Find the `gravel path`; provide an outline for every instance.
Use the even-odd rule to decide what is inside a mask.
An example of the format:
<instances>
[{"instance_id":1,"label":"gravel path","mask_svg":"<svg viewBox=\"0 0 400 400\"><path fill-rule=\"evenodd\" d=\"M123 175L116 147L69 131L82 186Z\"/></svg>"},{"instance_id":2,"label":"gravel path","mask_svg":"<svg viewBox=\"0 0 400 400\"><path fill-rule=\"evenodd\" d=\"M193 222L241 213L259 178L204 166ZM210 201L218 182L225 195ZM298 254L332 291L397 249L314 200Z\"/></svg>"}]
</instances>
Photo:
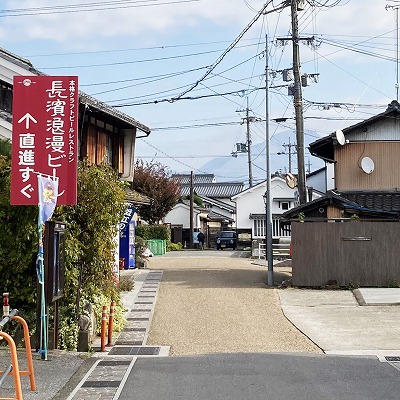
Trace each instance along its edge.
<instances>
[{"instance_id":1,"label":"gravel path","mask_svg":"<svg viewBox=\"0 0 400 400\"><path fill-rule=\"evenodd\" d=\"M250 352L306 352L321 353L320 349L299 331L286 319L281 310L277 289L271 289L266 286L266 268L250 264L250 259L230 258L174 258L154 257L149 264L149 269L163 270L163 276L147 343L149 345L171 345L171 356L217 353Z\"/></svg>"}]
</instances>

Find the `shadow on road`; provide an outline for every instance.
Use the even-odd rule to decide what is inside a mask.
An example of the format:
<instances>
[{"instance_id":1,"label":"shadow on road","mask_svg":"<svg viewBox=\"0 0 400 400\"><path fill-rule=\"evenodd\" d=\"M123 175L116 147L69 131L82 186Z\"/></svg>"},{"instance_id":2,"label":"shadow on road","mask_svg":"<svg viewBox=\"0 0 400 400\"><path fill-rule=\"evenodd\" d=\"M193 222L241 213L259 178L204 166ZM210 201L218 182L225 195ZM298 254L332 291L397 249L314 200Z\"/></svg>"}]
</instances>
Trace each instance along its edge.
<instances>
[{"instance_id":1,"label":"shadow on road","mask_svg":"<svg viewBox=\"0 0 400 400\"><path fill-rule=\"evenodd\" d=\"M238 267L231 267L220 269L214 267L206 266L203 268L198 266L190 268L180 268L174 269L174 267L160 268L156 268L163 270L163 274L162 283L172 283L192 288L268 288L267 283L267 269L264 267L256 266L249 264L248 268ZM291 275L287 268L274 271L274 278L275 286L279 286L283 281L289 279Z\"/></svg>"}]
</instances>

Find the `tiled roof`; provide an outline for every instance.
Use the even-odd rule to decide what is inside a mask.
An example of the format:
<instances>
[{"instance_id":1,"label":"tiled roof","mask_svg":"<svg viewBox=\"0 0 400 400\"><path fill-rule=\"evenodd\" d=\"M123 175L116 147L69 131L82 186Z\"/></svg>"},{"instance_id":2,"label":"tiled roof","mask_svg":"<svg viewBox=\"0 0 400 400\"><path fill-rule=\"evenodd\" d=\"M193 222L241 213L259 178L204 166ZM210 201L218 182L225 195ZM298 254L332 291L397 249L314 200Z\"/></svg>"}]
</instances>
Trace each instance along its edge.
<instances>
[{"instance_id":1,"label":"tiled roof","mask_svg":"<svg viewBox=\"0 0 400 400\"><path fill-rule=\"evenodd\" d=\"M319 198L307 203L301 205L285 212L282 216L286 219L290 219L297 218L300 212L307 212L325 205L331 204L341 209L346 210L349 212L359 213L366 216L387 218L398 218L400 211L400 192L377 192L373 191L369 192L342 192L328 191L326 194Z\"/></svg>"},{"instance_id":2,"label":"tiled roof","mask_svg":"<svg viewBox=\"0 0 400 400\"><path fill-rule=\"evenodd\" d=\"M208 213L207 219L210 221L220 221L229 223L233 223L234 221L235 220L231 218L223 215L212 210Z\"/></svg>"},{"instance_id":3,"label":"tiled roof","mask_svg":"<svg viewBox=\"0 0 400 400\"><path fill-rule=\"evenodd\" d=\"M42 75L42 73L38 71L34 68L32 64L29 60L19 56L3 48L0 48L0 56L5 59L16 65L17 65L33 73L40 75Z\"/></svg>"},{"instance_id":4,"label":"tiled roof","mask_svg":"<svg viewBox=\"0 0 400 400\"><path fill-rule=\"evenodd\" d=\"M241 182L228 182L224 183L197 184L194 185L194 192L199 196L206 196L212 198L229 198L239 193L243 190L244 184ZM186 196L190 194L190 185L181 185L181 195Z\"/></svg>"},{"instance_id":5,"label":"tiled roof","mask_svg":"<svg viewBox=\"0 0 400 400\"><path fill-rule=\"evenodd\" d=\"M215 178L214 174L194 174L193 176L193 180L195 184L204 183L211 183L215 182ZM188 184L186 185L190 184L191 175L189 174L174 174L170 177L178 183L183 185Z\"/></svg>"},{"instance_id":6,"label":"tiled roof","mask_svg":"<svg viewBox=\"0 0 400 400\"><path fill-rule=\"evenodd\" d=\"M132 189L128 189L125 198L128 203L132 203L134 205L150 205L152 199Z\"/></svg>"},{"instance_id":7,"label":"tiled roof","mask_svg":"<svg viewBox=\"0 0 400 400\"><path fill-rule=\"evenodd\" d=\"M227 210L233 213L234 211L235 213L236 208L234 204L228 204L225 202L212 198L205 196L199 196L203 201L204 202L209 203L220 208Z\"/></svg>"},{"instance_id":8,"label":"tiled roof","mask_svg":"<svg viewBox=\"0 0 400 400\"><path fill-rule=\"evenodd\" d=\"M149 128L132 117L131 117L126 114L121 112L115 108L81 91L79 91L79 103L93 109L106 114L128 125L134 126L141 131L148 135L150 134L150 128Z\"/></svg>"},{"instance_id":9,"label":"tiled roof","mask_svg":"<svg viewBox=\"0 0 400 400\"><path fill-rule=\"evenodd\" d=\"M400 192L378 192L374 191L368 192L364 191L360 192L346 192L337 193L341 196L345 198L351 202L355 203L362 207L375 210L400 212Z\"/></svg>"}]
</instances>

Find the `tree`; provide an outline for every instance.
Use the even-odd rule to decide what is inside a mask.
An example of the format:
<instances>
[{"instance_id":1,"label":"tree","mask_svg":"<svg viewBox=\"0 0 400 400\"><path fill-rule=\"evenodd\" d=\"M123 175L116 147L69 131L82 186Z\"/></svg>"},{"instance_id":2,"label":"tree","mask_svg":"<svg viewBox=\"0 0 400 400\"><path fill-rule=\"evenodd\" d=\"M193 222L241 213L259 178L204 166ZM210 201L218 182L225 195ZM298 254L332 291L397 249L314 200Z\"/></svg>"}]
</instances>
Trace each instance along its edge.
<instances>
[{"instance_id":1,"label":"tree","mask_svg":"<svg viewBox=\"0 0 400 400\"><path fill-rule=\"evenodd\" d=\"M125 208L126 183L120 180L116 172L106 165L99 166L81 162L78 166L78 206L57 206L52 219L66 223L65 264L65 296L60 300L59 309L60 313L59 328L59 349L76 349L78 327L75 318L76 298L78 291L82 300L91 302L100 319L102 306L114 300L118 306L115 310L114 328L120 329L123 318L123 311L118 291L113 282L112 275L112 268L115 263L116 238L118 231L117 227L123 215ZM0 292L10 292L10 302L13 308L17 308L33 328L36 314L37 292L36 260L38 249L38 206L10 206L10 181L11 161L10 142L0 140Z\"/></svg>"},{"instance_id":2,"label":"tree","mask_svg":"<svg viewBox=\"0 0 400 400\"><path fill-rule=\"evenodd\" d=\"M166 167L159 163L145 163L141 160L136 161L134 179L132 184L132 188L152 199L150 207L140 209L140 214L141 218L150 224L159 223L176 204L180 196L180 188L178 184L173 181L167 171Z\"/></svg>"},{"instance_id":3,"label":"tree","mask_svg":"<svg viewBox=\"0 0 400 400\"><path fill-rule=\"evenodd\" d=\"M38 245L37 232L37 223L38 211L36 206L10 206L10 182L11 160L11 143L7 140L0 140L0 273L1 277L0 288L3 292L10 292L10 298L13 308L19 308L26 306L33 305L35 301L36 287L36 271L35 264Z\"/></svg>"}]
</instances>

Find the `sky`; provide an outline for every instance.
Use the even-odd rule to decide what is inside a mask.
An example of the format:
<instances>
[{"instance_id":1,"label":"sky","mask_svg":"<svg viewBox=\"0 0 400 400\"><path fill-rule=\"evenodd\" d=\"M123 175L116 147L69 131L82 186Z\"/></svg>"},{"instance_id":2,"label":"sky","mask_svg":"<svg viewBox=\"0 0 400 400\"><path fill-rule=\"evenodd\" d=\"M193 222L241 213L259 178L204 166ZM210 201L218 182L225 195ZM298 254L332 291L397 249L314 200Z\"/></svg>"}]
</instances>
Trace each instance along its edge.
<instances>
[{"instance_id":1,"label":"sky","mask_svg":"<svg viewBox=\"0 0 400 400\"><path fill-rule=\"evenodd\" d=\"M289 82L283 80L283 71L292 67L291 17L289 6L281 7L286 2L259 0L123 0L118 1L94 0L1 0L0 5L0 47L30 60L36 69L50 75L77 75L79 80L79 89L131 116L151 129L151 134L146 138L138 139L135 156L147 162L160 162L172 173L214 173L218 181L248 181L251 172L255 183L265 179L265 144L267 126L270 139L271 171L287 172L289 168L289 144L295 144L295 125L293 99L288 93ZM399 81L398 1L384 0L307 0L303 11L298 12L300 40L299 44L301 73L309 75L307 87L302 87L305 137L306 146L313 141L384 111L389 103L399 98L396 85ZM238 143L246 143L246 108L251 121L249 125L251 163L249 168L248 153L235 153ZM323 166L322 161L310 155L306 149L306 169L312 171ZM292 153L291 172L297 173L297 159ZM268 71L268 91L265 76L266 67Z\"/></svg>"}]
</instances>

